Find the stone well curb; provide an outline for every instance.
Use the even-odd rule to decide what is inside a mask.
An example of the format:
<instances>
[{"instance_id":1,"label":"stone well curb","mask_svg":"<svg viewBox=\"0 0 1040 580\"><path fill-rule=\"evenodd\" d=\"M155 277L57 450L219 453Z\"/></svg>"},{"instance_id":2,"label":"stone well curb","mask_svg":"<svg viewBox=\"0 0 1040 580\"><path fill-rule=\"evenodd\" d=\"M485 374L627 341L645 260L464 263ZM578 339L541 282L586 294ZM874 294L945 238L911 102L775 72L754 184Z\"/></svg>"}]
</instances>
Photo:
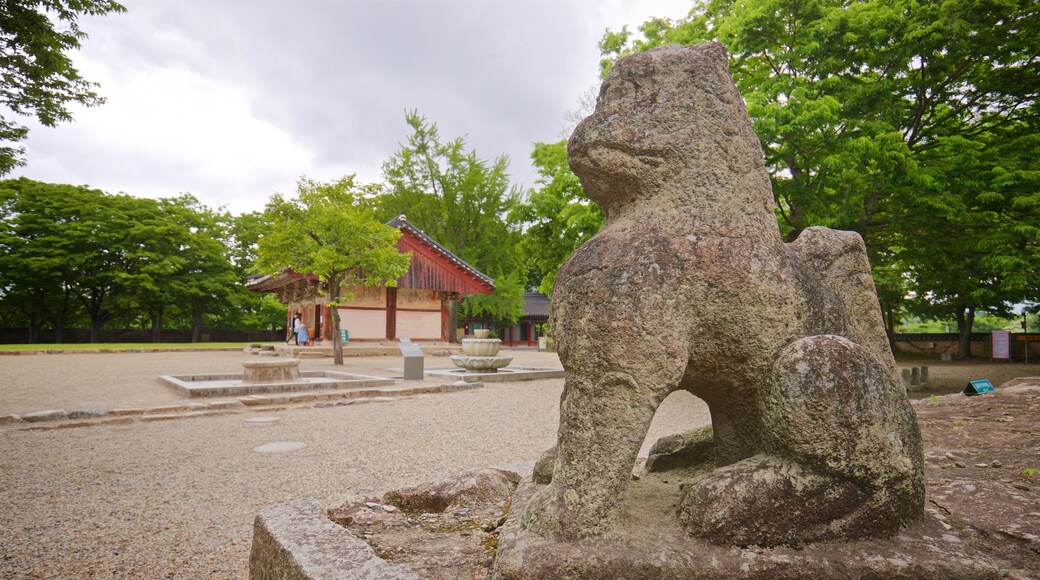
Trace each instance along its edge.
<instances>
[{"instance_id":1,"label":"stone well curb","mask_svg":"<svg viewBox=\"0 0 1040 580\"><path fill-rule=\"evenodd\" d=\"M134 422L147 422L187 418L224 415L246 411L275 411L284 409L288 406L303 406L310 403L313 408L322 408L406 399L418 395L456 392L482 387L483 383L458 381L452 384L397 388L369 388L340 391L260 395L252 395L206 403L197 402L137 408L100 408L72 410L54 409L21 414L0 415L0 427L13 427L25 430L41 430L102 425L122 425Z\"/></svg>"}]
</instances>

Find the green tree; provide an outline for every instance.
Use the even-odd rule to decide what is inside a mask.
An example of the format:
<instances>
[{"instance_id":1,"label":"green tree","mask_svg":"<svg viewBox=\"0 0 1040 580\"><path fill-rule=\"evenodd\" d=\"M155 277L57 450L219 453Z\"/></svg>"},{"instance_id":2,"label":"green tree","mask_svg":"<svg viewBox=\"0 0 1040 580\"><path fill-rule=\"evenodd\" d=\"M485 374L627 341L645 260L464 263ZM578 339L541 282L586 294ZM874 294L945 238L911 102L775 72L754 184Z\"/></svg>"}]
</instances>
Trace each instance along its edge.
<instances>
[{"instance_id":1,"label":"green tree","mask_svg":"<svg viewBox=\"0 0 1040 580\"><path fill-rule=\"evenodd\" d=\"M1040 258L1040 162L1035 155L1040 149L1040 135L1012 129L980 136L956 155L957 164L946 167L947 200L936 212L924 207L913 211L901 228L914 232L914 239L935 240L939 243L910 244L905 252L908 256L908 275L914 295L910 305L912 312L926 319L955 319L960 337L960 356L967 357L976 314L985 312L1009 318L1015 304L1035 299L1040 293L1040 283L1035 274Z\"/></svg>"},{"instance_id":2,"label":"green tree","mask_svg":"<svg viewBox=\"0 0 1040 580\"><path fill-rule=\"evenodd\" d=\"M75 208L68 207L67 202L84 202L86 197L93 197L101 192L87 193L68 186L57 186L21 178L0 182L0 300L10 319L28 328L30 344L38 341L42 324L49 322L55 330L55 341L61 343L64 339L64 331L78 304L72 288L72 261L75 255L72 236L62 236L61 231Z\"/></svg>"},{"instance_id":3,"label":"green tree","mask_svg":"<svg viewBox=\"0 0 1040 580\"><path fill-rule=\"evenodd\" d=\"M462 137L446 142L442 141L436 126L415 112L408 112L405 118L412 131L407 140L383 166L385 188L374 201L378 218L386 222L404 212L408 220L456 255L499 282L519 275L522 264L516 249L520 234L518 226L511 218L511 212L519 200L519 193L509 182L507 157L499 156L490 164L478 157L475 151L467 151ZM509 312L522 307L522 295L501 296L493 301L485 301L481 309L497 308L491 318L506 319ZM466 297L462 311L468 311L465 302L477 297Z\"/></svg>"},{"instance_id":4,"label":"green tree","mask_svg":"<svg viewBox=\"0 0 1040 580\"><path fill-rule=\"evenodd\" d=\"M79 28L78 18L83 15L101 15L126 11L123 6L111 0L5 0L0 11L0 103L16 115L34 117L46 127L73 120L67 105L71 102L94 107L105 101L95 91L97 85L82 78L67 53L80 47L87 35ZM28 129L0 115L0 176L10 172L15 166L23 164L24 148L14 145L27 137Z\"/></svg>"},{"instance_id":5,"label":"green tree","mask_svg":"<svg viewBox=\"0 0 1040 580\"><path fill-rule=\"evenodd\" d=\"M203 316L229 307L231 297L241 283L226 254L226 234L218 216L189 195L159 200L109 194L84 187L42 183L23 178L0 182L0 211L3 215L0 230L0 287L5 308L16 310L29 323L31 340L38 336L40 322L51 321L59 343L68 320L82 311L90 321L90 342L99 342L102 327L111 321L149 320L154 341L159 341L164 323L171 311L179 314L193 327L193 341L200 338Z\"/></svg>"},{"instance_id":6,"label":"green tree","mask_svg":"<svg viewBox=\"0 0 1040 580\"><path fill-rule=\"evenodd\" d=\"M518 273L512 276L503 276L495 279L495 290L492 294L471 296L462 302L460 309L463 315L469 317L487 319L501 328L508 328L514 326L523 315L523 296L526 286Z\"/></svg>"},{"instance_id":7,"label":"green tree","mask_svg":"<svg viewBox=\"0 0 1040 580\"><path fill-rule=\"evenodd\" d=\"M238 321L241 315L235 304L247 291L244 287L244 276L236 269L229 256L233 247L232 236L229 227L230 216L208 208L191 195L161 200L159 205L167 221L173 223L179 230L177 245L172 248L176 255L187 257L186 261L171 274L173 289L169 302L178 305L188 315L192 342L201 342L204 325L222 320Z\"/></svg>"},{"instance_id":8,"label":"green tree","mask_svg":"<svg viewBox=\"0 0 1040 580\"><path fill-rule=\"evenodd\" d=\"M122 200L116 200L100 191L82 187L42 183L22 178L3 182L7 239L1 243L6 251L0 259L8 281L21 290L10 295L27 297L39 292L40 300L55 301L50 312L59 338L70 310L69 302L78 301L91 320L91 342L99 342L101 326L115 315L110 298L120 290L119 280L124 247L125 233L131 225L124 212L117 207ZM46 307L41 307L40 313L47 312Z\"/></svg>"},{"instance_id":9,"label":"green tree","mask_svg":"<svg viewBox=\"0 0 1040 580\"><path fill-rule=\"evenodd\" d=\"M566 140L554 143L535 143L531 158L539 174L536 184L525 200L514 207L514 219L524 224L525 230L518 249L537 285L538 291L547 295L551 294L556 274L566 259L599 230L603 221L602 210L585 196L579 180L571 170L567 161Z\"/></svg>"},{"instance_id":10,"label":"green tree","mask_svg":"<svg viewBox=\"0 0 1040 580\"><path fill-rule=\"evenodd\" d=\"M375 286L382 284L395 287L396 280L407 273L411 255L399 253L396 244L401 232L377 221L365 201L366 187L356 184L354 175L329 183L322 183L307 179L300 179L296 198L289 200L276 193L268 202L265 213L272 226L259 238L257 268L262 273L277 274L288 268L298 272L316 274L325 287L333 321L334 364L343 365L343 357L338 306L341 300L346 301L352 298L343 288L343 284Z\"/></svg>"},{"instance_id":11,"label":"green tree","mask_svg":"<svg viewBox=\"0 0 1040 580\"><path fill-rule=\"evenodd\" d=\"M890 329L897 310L904 307L905 273L943 269L921 258L946 252L951 244L964 245L981 255L976 263L986 271L964 295L980 297L995 289L1006 291L998 302L1015 299L1016 284L981 282L994 279L1011 280L1027 276L1028 266L1008 253L1017 244L948 236L927 224L944 224L993 233L992 213L973 210L982 191L965 189L964 183L994 182L998 174L1019 179L1035 171L1036 145L1025 158L983 160L979 153L998 140L1012 143L1036 134L1040 85L1040 61L1034 40L1040 32L1040 5L1024 0L971 3L958 0L857 0L706 0L695 3L688 17L675 22L656 18L641 26L642 38L636 38L626 29L606 34L601 44L604 71L620 56L666 44L719 40L732 52L731 68L763 146L773 182L781 228L791 240L811 224L857 231L864 237ZM1018 237L1018 244L1028 243L1034 217L1021 209L1034 204L1035 190L1003 188L1005 210L997 228ZM918 299L937 294L917 283Z\"/></svg>"},{"instance_id":12,"label":"green tree","mask_svg":"<svg viewBox=\"0 0 1040 580\"><path fill-rule=\"evenodd\" d=\"M254 272L259 240L263 233L269 229L270 225L263 212L251 212L229 217L228 226L230 233L229 248L231 261L239 278L244 281L248 275ZM233 312L238 313L238 317L233 317L228 321L249 330L268 330L272 332L277 328L285 326L288 310L287 305L281 304L272 294L251 292L245 289L244 285L240 285L232 298Z\"/></svg>"}]
</instances>

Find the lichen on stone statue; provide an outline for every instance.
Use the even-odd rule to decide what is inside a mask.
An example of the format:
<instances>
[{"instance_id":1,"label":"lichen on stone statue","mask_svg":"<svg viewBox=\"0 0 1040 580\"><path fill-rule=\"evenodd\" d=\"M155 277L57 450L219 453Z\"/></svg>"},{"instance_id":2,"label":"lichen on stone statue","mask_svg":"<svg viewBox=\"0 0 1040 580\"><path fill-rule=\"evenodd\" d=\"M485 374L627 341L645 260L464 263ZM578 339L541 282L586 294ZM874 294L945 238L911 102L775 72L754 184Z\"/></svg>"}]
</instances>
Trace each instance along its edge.
<instances>
[{"instance_id":1,"label":"lichen on stone statue","mask_svg":"<svg viewBox=\"0 0 1040 580\"><path fill-rule=\"evenodd\" d=\"M741 97L728 73L726 49L714 42L690 47L666 47L621 59L604 80L595 111L576 128L568 146L569 161L589 197L602 206L607 220L599 233L572 255L558 274L552 297L552 326L566 375L556 451L540 479L552 481L533 495L523 515L522 529L549 538L581 538L612 534L624 525L623 500L640 447L658 406L671 392L684 389L708 403L713 427L694 438L697 461L711 463L699 471L678 461L693 476L682 484L676 517L687 534L718 544L771 546L890 536L922 515L924 494L920 433L888 347L863 242L858 234L810 227L791 243L783 243L774 214L774 200L762 152Z\"/></svg>"}]
</instances>

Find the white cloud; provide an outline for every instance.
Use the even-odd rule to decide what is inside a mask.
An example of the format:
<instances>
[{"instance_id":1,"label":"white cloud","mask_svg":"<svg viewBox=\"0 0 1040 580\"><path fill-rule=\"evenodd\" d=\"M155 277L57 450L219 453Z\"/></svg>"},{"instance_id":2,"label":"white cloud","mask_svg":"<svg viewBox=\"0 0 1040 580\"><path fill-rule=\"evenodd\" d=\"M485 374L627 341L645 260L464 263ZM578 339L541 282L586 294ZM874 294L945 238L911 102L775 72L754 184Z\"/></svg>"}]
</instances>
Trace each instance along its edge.
<instances>
[{"instance_id":1,"label":"white cloud","mask_svg":"<svg viewBox=\"0 0 1040 580\"><path fill-rule=\"evenodd\" d=\"M75 59L85 78L99 82L108 102L99 108L75 110L76 121L51 129L33 126L27 144L29 165L16 173L44 181L82 184L136 195L165 196L189 191L211 206L225 205L236 212L260 209L272 192L291 192L299 175L329 180L355 171L366 182L380 179L380 165L407 135L403 111L416 108L439 126L443 138L461 136L487 160L508 153L514 180L531 185L534 173L528 164L531 142L555 140L581 94L598 82L598 41L606 28L636 27L649 16L681 17L690 4L673 0L638 2L577 0L570 2L524 1L498 2L248 2L160 3L130 0L127 14L83 19L82 26L91 36Z\"/></svg>"}]
</instances>

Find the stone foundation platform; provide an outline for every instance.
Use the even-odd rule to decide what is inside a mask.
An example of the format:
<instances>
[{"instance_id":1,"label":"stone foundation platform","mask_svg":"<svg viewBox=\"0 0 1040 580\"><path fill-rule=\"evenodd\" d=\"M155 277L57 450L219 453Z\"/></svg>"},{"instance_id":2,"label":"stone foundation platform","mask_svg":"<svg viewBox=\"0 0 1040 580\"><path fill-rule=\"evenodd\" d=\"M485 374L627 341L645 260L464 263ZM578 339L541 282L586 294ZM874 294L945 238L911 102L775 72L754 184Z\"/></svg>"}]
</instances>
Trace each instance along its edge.
<instances>
[{"instance_id":1,"label":"stone foundation platform","mask_svg":"<svg viewBox=\"0 0 1040 580\"><path fill-rule=\"evenodd\" d=\"M530 483L522 484L513 499L509 515L500 532L494 575L495 580L616 578L653 580L674 579L758 578L765 579L810 578L907 578L997 578L1000 570L989 558L972 548L960 532L945 529L939 521L929 518L905 530L893 539L815 544L799 549L791 548L725 547L686 537L676 521L675 505L678 501L678 481L671 484L645 479L632 484L626 504L630 512L639 513L639 518L630 518L628 528L616 537L567 542L552 542L520 529L520 520L530 496L541 486Z\"/></svg>"}]
</instances>

